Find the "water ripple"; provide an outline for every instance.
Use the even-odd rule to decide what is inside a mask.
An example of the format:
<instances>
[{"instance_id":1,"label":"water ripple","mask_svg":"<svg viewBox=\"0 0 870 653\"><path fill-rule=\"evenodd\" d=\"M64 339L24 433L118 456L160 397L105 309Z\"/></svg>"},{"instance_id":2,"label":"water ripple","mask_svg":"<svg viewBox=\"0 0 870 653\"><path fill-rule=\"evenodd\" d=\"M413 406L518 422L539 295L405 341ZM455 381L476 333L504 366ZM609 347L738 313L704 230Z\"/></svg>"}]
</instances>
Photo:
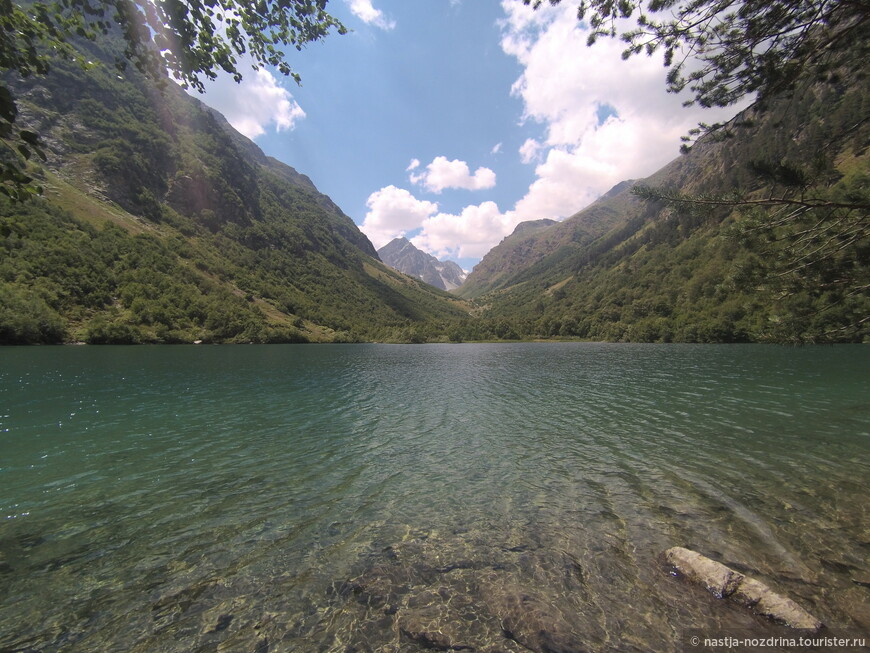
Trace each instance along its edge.
<instances>
[{"instance_id":1,"label":"water ripple","mask_svg":"<svg viewBox=\"0 0 870 653\"><path fill-rule=\"evenodd\" d=\"M852 580L868 578L867 478L870 474L870 382L864 349L549 344L513 345L172 348L75 348L4 351L0 377L3 458L0 471L0 576L7 591L0 601L0 649L184 651L213 648L288 650L419 650L427 644L414 636L415 619L435 619L449 636L512 650L500 624L511 621L519 595L527 598L524 620L539 614L568 641L578 636L589 650L678 650L681 628L740 628L763 634L773 627L688 591L663 571L657 557L668 546L685 544L744 569L791 594L836 630L870 628L870 596Z\"/></svg>"}]
</instances>

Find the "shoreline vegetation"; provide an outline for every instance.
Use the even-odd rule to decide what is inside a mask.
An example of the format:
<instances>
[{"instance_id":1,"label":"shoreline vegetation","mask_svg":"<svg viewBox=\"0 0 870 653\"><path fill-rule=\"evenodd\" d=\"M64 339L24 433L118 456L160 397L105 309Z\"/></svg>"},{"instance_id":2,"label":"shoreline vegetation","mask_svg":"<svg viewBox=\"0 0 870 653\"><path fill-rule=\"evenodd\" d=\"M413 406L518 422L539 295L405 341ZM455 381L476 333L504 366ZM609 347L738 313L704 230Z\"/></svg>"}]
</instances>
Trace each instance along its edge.
<instances>
[{"instance_id":1,"label":"shoreline vegetation","mask_svg":"<svg viewBox=\"0 0 870 653\"><path fill-rule=\"evenodd\" d=\"M534 344L551 345L566 344L589 345L708 345L712 346L721 345L794 347L812 347L857 346L869 344L857 342L829 342L817 343L795 342L726 342L710 343L688 342L648 342L608 341L574 338L559 338L541 339L530 338L510 340L470 340L452 341L444 339L422 342L396 341L331 341L309 342L298 341L288 342L177 342L170 343L154 342L124 343L104 343L94 344L82 341L55 343L17 344L0 345L0 348L83 347L214 347L305 345L315 346L344 345L384 345L388 346L427 345L507 345Z\"/></svg>"},{"instance_id":2,"label":"shoreline vegetation","mask_svg":"<svg viewBox=\"0 0 870 653\"><path fill-rule=\"evenodd\" d=\"M73 339L24 341L16 339L0 342L0 347L61 346L151 346L250 345L322 344L392 344L396 345L477 344L545 343L616 344L756 344L801 345L869 344L861 341L824 341L820 342L753 340L722 340L710 341L688 340L604 340L593 338L569 337L553 337L549 338L531 337L496 338L492 337L476 338L465 338L454 335L423 338L416 335L383 339L367 339L351 334L337 334L334 339L307 339L304 334L290 334L272 333L264 339L207 339L187 340L176 337L166 340L150 338L135 330L115 329L110 332L102 331L86 340Z\"/></svg>"}]
</instances>

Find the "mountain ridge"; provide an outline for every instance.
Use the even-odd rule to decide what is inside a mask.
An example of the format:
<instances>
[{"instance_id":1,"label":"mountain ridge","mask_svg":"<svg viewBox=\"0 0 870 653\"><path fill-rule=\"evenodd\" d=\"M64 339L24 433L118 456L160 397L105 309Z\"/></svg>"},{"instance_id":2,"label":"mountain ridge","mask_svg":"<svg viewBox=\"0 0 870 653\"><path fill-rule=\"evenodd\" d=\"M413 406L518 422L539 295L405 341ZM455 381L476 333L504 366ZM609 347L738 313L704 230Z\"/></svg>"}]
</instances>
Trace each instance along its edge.
<instances>
[{"instance_id":1,"label":"mountain ridge","mask_svg":"<svg viewBox=\"0 0 870 653\"><path fill-rule=\"evenodd\" d=\"M554 252L565 246L578 246L589 242L602 235L621 221L626 204L635 204L634 198L624 193L636 182L626 181L616 185L595 202L563 221L537 220L520 223L511 234L484 256L471 272L457 294L469 300L500 288L517 274L532 265L539 264Z\"/></svg>"},{"instance_id":2,"label":"mountain ridge","mask_svg":"<svg viewBox=\"0 0 870 653\"><path fill-rule=\"evenodd\" d=\"M404 237L400 237L392 240L377 251L378 256L386 264L403 273L419 279L428 284L445 291L450 291L460 287L466 278L466 274L459 265L451 261L440 261L435 257L420 250Z\"/></svg>"}]
</instances>

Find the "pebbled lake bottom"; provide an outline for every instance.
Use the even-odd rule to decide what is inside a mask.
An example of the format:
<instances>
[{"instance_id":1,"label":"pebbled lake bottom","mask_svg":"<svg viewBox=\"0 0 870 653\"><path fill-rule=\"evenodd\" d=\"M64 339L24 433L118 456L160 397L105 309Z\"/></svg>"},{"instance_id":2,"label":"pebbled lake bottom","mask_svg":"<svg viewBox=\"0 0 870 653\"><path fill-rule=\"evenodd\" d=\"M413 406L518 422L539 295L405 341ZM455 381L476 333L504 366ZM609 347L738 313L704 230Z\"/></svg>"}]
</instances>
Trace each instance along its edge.
<instances>
[{"instance_id":1,"label":"pebbled lake bottom","mask_svg":"<svg viewBox=\"0 0 870 653\"><path fill-rule=\"evenodd\" d=\"M870 638L870 347L548 344L5 348L0 356L0 651L394 651L455 650L521 652L705 650L691 645L691 636L780 638L771 650L831 650L782 643L802 635L674 575L661 556L671 546L686 546L753 577L791 598L826 624L821 634Z\"/></svg>"}]
</instances>

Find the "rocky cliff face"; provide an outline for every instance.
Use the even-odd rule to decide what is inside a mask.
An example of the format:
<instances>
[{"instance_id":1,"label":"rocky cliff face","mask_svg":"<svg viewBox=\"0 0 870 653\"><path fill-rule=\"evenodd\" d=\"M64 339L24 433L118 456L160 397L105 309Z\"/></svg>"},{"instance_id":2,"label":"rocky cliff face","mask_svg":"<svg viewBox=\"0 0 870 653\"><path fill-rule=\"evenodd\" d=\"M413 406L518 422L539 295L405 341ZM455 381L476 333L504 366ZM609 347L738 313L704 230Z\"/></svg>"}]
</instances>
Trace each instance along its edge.
<instances>
[{"instance_id":1,"label":"rocky cliff face","mask_svg":"<svg viewBox=\"0 0 870 653\"><path fill-rule=\"evenodd\" d=\"M459 265L451 261L440 261L434 257L419 250L405 238L397 238L378 250L378 255L384 263L401 272L417 278L430 285L443 290L452 290L458 288L465 281L466 275Z\"/></svg>"}]
</instances>

